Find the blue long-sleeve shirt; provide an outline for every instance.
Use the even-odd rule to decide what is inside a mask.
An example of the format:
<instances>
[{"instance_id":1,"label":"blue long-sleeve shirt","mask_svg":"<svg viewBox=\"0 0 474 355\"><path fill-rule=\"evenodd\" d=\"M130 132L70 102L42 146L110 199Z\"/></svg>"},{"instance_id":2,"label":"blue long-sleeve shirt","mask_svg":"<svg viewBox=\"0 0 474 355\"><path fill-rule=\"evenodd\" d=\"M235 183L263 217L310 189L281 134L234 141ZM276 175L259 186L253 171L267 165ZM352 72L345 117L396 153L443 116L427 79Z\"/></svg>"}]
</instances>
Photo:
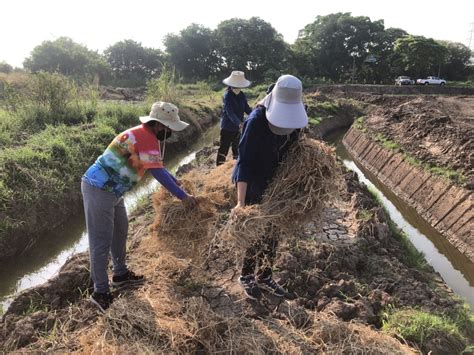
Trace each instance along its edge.
<instances>
[{"instance_id":1,"label":"blue long-sleeve shirt","mask_svg":"<svg viewBox=\"0 0 474 355\"><path fill-rule=\"evenodd\" d=\"M250 114L252 110L249 106L245 94L241 91L237 96L231 89L227 89L223 97L223 111L221 119L221 129L230 131L235 132L239 131L239 127L242 122L243 124L244 117L244 113Z\"/></svg>"},{"instance_id":2,"label":"blue long-sleeve shirt","mask_svg":"<svg viewBox=\"0 0 474 355\"><path fill-rule=\"evenodd\" d=\"M279 164L283 159L291 144L297 140L298 132L296 131L289 135L276 135L270 131L267 120L264 106L258 106L252 112L244 124L242 136L239 145L239 156L231 178L235 184L240 181L247 182L246 204L260 203L265 190L275 174Z\"/></svg>"},{"instance_id":3,"label":"blue long-sleeve shirt","mask_svg":"<svg viewBox=\"0 0 474 355\"><path fill-rule=\"evenodd\" d=\"M154 178L164 187L171 193L179 199L182 200L188 195L177 185L177 179L169 173L165 168L153 168L149 170Z\"/></svg>"}]
</instances>

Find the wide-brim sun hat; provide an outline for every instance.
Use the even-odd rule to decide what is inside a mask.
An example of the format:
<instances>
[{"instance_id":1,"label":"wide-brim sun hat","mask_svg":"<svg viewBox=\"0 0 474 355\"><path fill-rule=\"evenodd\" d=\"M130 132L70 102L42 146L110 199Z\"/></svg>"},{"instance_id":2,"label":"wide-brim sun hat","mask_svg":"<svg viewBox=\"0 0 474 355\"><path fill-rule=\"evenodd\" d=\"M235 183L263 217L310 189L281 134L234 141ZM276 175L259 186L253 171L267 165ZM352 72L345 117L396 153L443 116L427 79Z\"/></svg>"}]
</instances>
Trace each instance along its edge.
<instances>
[{"instance_id":1,"label":"wide-brim sun hat","mask_svg":"<svg viewBox=\"0 0 474 355\"><path fill-rule=\"evenodd\" d=\"M175 105L167 102L155 102L152 106L149 116L143 116L139 117L140 122L145 123L152 121L157 121L161 123L165 126L173 131L181 131L186 128L189 124L180 120L180 118L178 114L179 110Z\"/></svg>"},{"instance_id":2,"label":"wide-brim sun hat","mask_svg":"<svg viewBox=\"0 0 474 355\"><path fill-rule=\"evenodd\" d=\"M251 82L245 78L245 76L244 72L240 71L232 71L230 76L226 78L222 81L225 85L232 87L239 88L245 88L251 85Z\"/></svg>"},{"instance_id":3,"label":"wide-brim sun hat","mask_svg":"<svg viewBox=\"0 0 474 355\"><path fill-rule=\"evenodd\" d=\"M308 123L308 117L303 102L303 93L301 80L291 75L283 75L277 81L271 93L267 95L263 101L266 111L266 116L271 128L274 133L283 135L295 129L299 129L305 127Z\"/></svg>"}]
</instances>

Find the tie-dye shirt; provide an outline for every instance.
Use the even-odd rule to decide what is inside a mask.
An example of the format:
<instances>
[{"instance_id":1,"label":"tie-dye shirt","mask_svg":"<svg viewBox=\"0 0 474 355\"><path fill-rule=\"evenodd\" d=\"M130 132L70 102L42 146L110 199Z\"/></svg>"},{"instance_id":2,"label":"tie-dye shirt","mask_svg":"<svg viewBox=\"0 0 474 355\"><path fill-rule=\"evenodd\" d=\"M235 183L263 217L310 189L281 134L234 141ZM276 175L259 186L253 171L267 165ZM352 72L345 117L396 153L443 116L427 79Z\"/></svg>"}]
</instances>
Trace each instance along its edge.
<instances>
[{"instance_id":1,"label":"tie-dye shirt","mask_svg":"<svg viewBox=\"0 0 474 355\"><path fill-rule=\"evenodd\" d=\"M147 169L163 167L159 141L151 130L146 125L142 124L119 134L110 144L105 151L86 172L83 177L83 180L91 185L107 191L112 192L119 196L130 190L144 175Z\"/></svg>"}]
</instances>

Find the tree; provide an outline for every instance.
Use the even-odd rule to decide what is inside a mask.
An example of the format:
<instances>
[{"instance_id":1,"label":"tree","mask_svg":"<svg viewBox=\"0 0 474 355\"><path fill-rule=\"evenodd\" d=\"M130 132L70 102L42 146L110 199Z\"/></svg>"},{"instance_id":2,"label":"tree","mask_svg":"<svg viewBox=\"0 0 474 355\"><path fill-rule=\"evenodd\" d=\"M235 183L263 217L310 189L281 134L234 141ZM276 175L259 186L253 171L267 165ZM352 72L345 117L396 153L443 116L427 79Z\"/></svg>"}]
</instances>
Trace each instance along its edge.
<instances>
[{"instance_id":1,"label":"tree","mask_svg":"<svg viewBox=\"0 0 474 355\"><path fill-rule=\"evenodd\" d=\"M89 50L86 46L76 43L72 39L65 37L61 37L53 41L45 41L40 45L36 46L32 51L30 56L24 62L24 67L32 72L46 71L49 72L58 72L64 75L73 77L77 79L90 79L98 74L104 76L107 70L107 66L104 60L97 52Z\"/></svg>"},{"instance_id":2,"label":"tree","mask_svg":"<svg viewBox=\"0 0 474 355\"><path fill-rule=\"evenodd\" d=\"M424 77L430 75L436 75L440 69L441 65L445 63L447 53L447 49L435 40L421 36L408 35L397 40L394 48L396 56L398 55L402 67L407 74L416 77Z\"/></svg>"},{"instance_id":3,"label":"tree","mask_svg":"<svg viewBox=\"0 0 474 355\"><path fill-rule=\"evenodd\" d=\"M13 67L11 65L4 61L1 61L0 64L0 72L5 73L11 73L13 71Z\"/></svg>"},{"instance_id":4,"label":"tree","mask_svg":"<svg viewBox=\"0 0 474 355\"><path fill-rule=\"evenodd\" d=\"M451 80L466 80L469 75L470 69L470 59L473 54L471 50L466 46L460 43L456 43L447 41L440 41L440 44L445 47L447 53L445 59L445 63L442 69L442 74L446 79Z\"/></svg>"},{"instance_id":5,"label":"tree","mask_svg":"<svg viewBox=\"0 0 474 355\"><path fill-rule=\"evenodd\" d=\"M148 79L150 79L159 73L163 64L163 53L158 49L144 47L138 42L131 40L125 40L116 43L108 47L104 52L107 61L111 68L114 78L133 86L138 85L144 85Z\"/></svg>"},{"instance_id":6,"label":"tree","mask_svg":"<svg viewBox=\"0 0 474 355\"><path fill-rule=\"evenodd\" d=\"M302 75L328 77L334 81L347 80L352 76L355 69L361 67L368 55L370 55L376 46L375 40L378 34L384 30L383 20L373 21L364 16L354 17L349 13L336 13L324 16L318 16L315 21L300 31L298 39L293 46L298 66Z\"/></svg>"},{"instance_id":7,"label":"tree","mask_svg":"<svg viewBox=\"0 0 474 355\"><path fill-rule=\"evenodd\" d=\"M393 83L393 79L397 76L404 74L399 58L394 52L395 43L398 39L408 35L406 31L396 28L388 28L383 31L377 32L374 37L374 44L371 52L371 56L376 59L373 63L366 60L358 76L364 81L370 83Z\"/></svg>"},{"instance_id":8,"label":"tree","mask_svg":"<svg viewBox=\"0 0 474 355\"><path fill-rule=\"evenodd\" d=\"M222 68L227 74L232 70L241 70L245 71L250 80L259 81L263 80L268 72L273 74L271 79L274 79L275 74L288 69L289 65L289 47L284 41L282 35L277 32L270 24L257 17L253 17L248 20L235 18L221 22L214 33L217 41L217 50L222 62Z\"/></svg>"},{"instance_id":9,"label":"tree","mask_svg":"<svg viewBox=\"0 0 474 355\"><path fill-rule=\"evenodd\" d=\"M220 61L216 50L217 44L212 31L207 28L197 24L192 24L177 34L169 34L165 37L164 42L169 57L169 61L173 64L179 73L187 80L204 80L217 73L220 68Z\"/></svg>"}]
</instances>

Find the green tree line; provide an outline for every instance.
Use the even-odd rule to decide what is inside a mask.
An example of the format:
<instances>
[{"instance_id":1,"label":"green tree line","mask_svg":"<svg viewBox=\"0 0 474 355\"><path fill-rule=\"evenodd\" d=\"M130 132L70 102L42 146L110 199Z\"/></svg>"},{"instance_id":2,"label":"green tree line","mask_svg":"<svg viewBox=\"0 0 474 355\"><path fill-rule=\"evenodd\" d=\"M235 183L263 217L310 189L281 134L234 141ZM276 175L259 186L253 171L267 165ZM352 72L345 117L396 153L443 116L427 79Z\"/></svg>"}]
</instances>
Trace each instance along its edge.
<instances>
[{"instance_id":1,"label":"green tree line","mask_svg":"<svg viewBox=\"0 0 474 355\"><path fill-rule=\"evenodd\" d=\"M335 13L324 16L317 16L314 22L308 24L301 30L294 44L288 44L272 25L257 17L246 19L235 18L223 21L213 30L198 24L192 24L178 33L166 35L163 41L165 49L148 48L133 40L124 40L111 45L101 54L65 37L52 41L46 41L34 48L24 63L24 68L31 72L45 71L57 72L83 80L100 79L100 83L121 86L140 86L159 74L164 65L173 66L184 82L207 80L212 81L227 75L232 70L244 70L249 78L256 83L275 80L282 72L294 73L312 82L333 83L355 82L360 83L393 83L394 76L407 75L417 78L432 75L439 75L448 80L455 81L472 79L474 72L471 62L472 52L468 47L462 44L411 35L402 29L394 28L385 28L383 20L372 21L368 16L353 16L349 13ZM6 63L0 63L0 71L8 72L13 69Z\"/></svg>"}]
</instances>

